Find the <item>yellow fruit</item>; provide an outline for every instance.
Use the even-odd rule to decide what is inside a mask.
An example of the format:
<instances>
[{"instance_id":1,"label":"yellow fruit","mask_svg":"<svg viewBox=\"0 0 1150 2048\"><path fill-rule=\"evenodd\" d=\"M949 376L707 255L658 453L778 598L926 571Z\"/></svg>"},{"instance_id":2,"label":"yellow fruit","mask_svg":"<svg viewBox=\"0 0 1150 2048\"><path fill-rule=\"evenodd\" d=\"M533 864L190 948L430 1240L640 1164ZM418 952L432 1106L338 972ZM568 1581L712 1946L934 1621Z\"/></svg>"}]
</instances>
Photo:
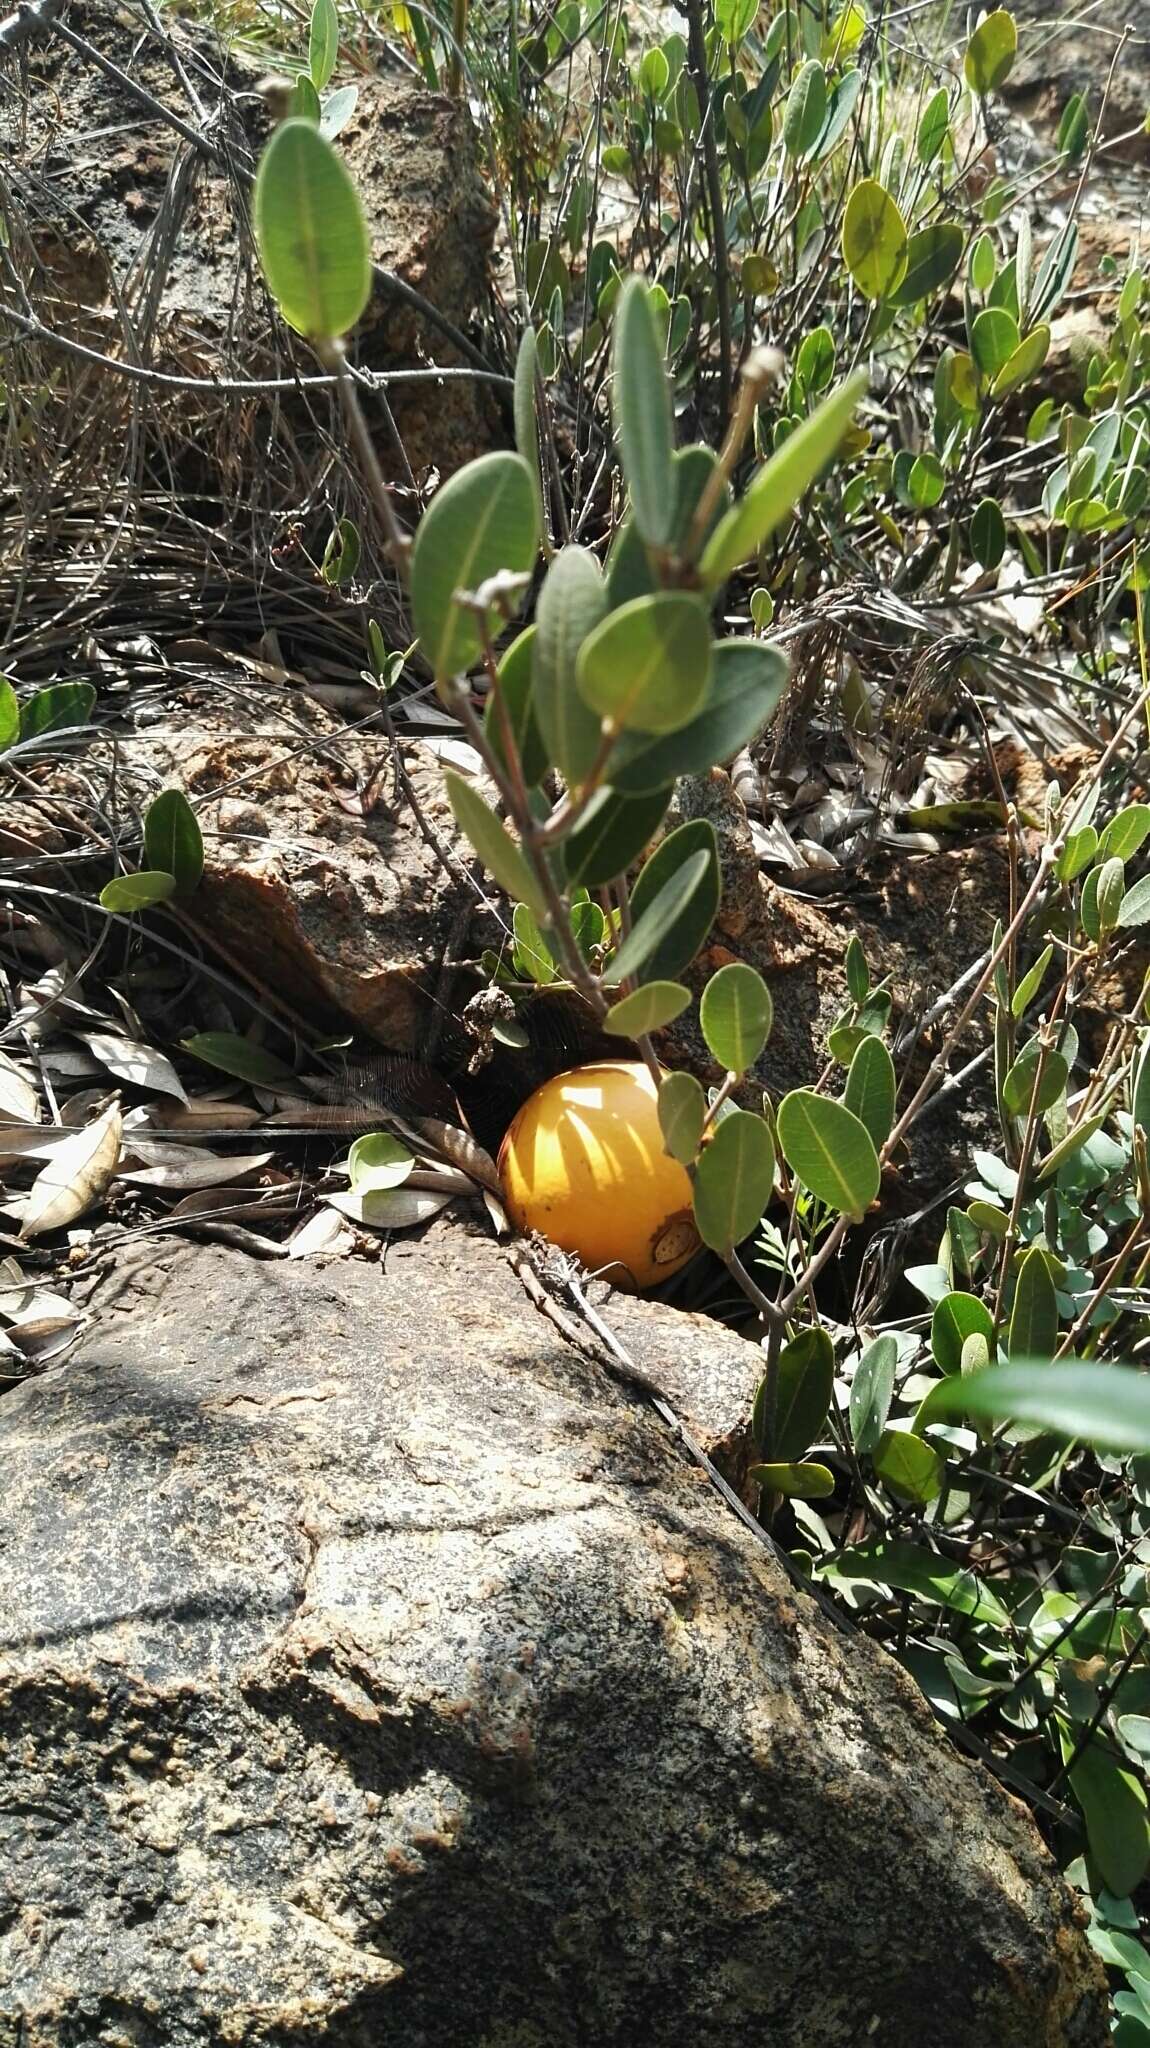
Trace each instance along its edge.
<instances>
[{"instance_id":1,"label":"yellow fruit","mask_svg":"<svg viewBox=\"0 0 1150 2048\"><path fill-rule=\"evenodd\" d=\"M691 1183L684 1167L665 1153L657 1112L657 1091L647 1067L639 1062L593 1064L562 1074L540 1087L519 1111L503 1142L499 1159L507 1210L518 1231L536 1231L627 1292L652 1286L678 1270L700 1245L693 1219Z\"/></svg>"}]
</instances>

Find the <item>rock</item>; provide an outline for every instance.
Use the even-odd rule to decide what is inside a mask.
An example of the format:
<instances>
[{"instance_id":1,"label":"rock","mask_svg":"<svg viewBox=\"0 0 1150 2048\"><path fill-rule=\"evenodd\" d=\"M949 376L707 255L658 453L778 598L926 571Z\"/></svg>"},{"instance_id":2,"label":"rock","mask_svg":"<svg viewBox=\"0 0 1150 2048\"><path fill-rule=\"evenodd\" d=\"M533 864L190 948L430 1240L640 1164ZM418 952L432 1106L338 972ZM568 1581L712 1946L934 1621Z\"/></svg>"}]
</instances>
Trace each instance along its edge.
<instances>
[{"instance_id":1,"label":"rock","mask_svg":"<svg viewBox=\"0 0 1150 2048\"><path fill-rule=\"evenodd\" d=\"M1102 137L1117 144L1114 153L1128 161L1145 162L1150 154L1150 138L1143 123L1150 103L1150 0L1131 0L1108 16L1084 14L1074 0L1016 0L1014 11L1019 23L1019 48L1015 63L1001 91L1051 137L1055 135L1068 98L1086 91L1090 122L1101 122ZM1129 24L1129 33L1120 57L1114 62L1121 33Z\"/></svg>"},{"instance_id":2,"label":"rock","mask_svg":"<svg viewBox=\"0 0 1150 2048\"><path fill-rule=\"evenodd\" d=\"M685 2048L740 2037L788 2048L1099 2048L1108 2039L1101 1970L1025 1810L953 1750L908 1680L874 1643L837 1631L789 1587L646 1404L572 1349L528 1304L496 1247L457 1222L391 1247L385 1265L242 1267L221 1248L137 1250L96 1296L103 1320L79 1356L5 1397L0 1759L6 1844L0 1864L0 2042L7 2048L377 2048L580 2048ZM648 1307L643 1362L654 1370L674 1324ZM687 1397L692 1334L678 1355Z\"/></svg>"},{"instance_id":3,"label":"rock","mask_svg":"<svg viewBox=\"0 0 1150 2048\"><path fill-rule=\"evenodd\" d=\"M248 194L231 169L191 150L174 129L51 33L27 45L29 95L13 173L35 259L42 318L112 354L120 348L119 303L134 311L133 349L157 368L205 378L283 376L285 330L272 316L251 239ZM360 192L376 259L459 329L466 328L485 293L496 212L479 174L475 131L465 102L427 91L410 78L357 74L358 104L339 141ZM270 130L269 108L259 90L264 62L239 50L226 50L208 28L169 16L164 23L208 103L208 130L242 171L250 171ZM489 387L451 380L439 386L395 386L390 405L415 472L434 464L444 472L488 446L500 423ZM190 111L163 45L113 0L72 0L68 24L185 121ZM372 368L458 367L462 358L437 328L380 284L357 335L354 353ZM212 453L237 487L241 448L254 468L268 431L284 432L265 407L257 428L251 399L167 392L164 423L199 421L199 450ZM320 395L312 393L310 409L281 399L297 437L306 436ZM391 455L385 413L369 396L366 407L386 461ZM314 373L314 358L304 355L300 367ZM82 152L65 138L83 135ZM21 167L37 162L35 180Z\"/></svg>"},{"instance_id":4,"label":"rock","mask_svg":"<svg viewBox=\"0 0 1150 2048\"><path fill-rule=\"evenodd\" d=\"M188 912L209 944L314 1024L353 1026L369 1039L393 1051L423 1051L453 1023L446 1006L461 994L442 964L499 937L496 921L485 921L469 876L473 855L453 822L437 757L414 741L396 750L406 781L398 782L384 737L354 736L305 693L266 687L259 691L198 692L181 719L175 713L122 748L127 773L156 786L178 784L195 804L205 843L205 874Z\"/></svg>"}]
</instances>

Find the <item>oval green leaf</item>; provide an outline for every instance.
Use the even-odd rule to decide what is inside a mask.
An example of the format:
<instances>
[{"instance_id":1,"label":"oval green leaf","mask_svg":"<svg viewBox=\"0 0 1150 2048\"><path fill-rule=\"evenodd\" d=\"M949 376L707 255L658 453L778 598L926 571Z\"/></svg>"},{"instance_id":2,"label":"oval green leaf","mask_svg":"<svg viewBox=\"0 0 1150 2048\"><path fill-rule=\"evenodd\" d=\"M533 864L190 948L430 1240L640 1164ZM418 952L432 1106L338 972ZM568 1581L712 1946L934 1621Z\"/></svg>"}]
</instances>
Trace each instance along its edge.
<instances>
[{"instance_id":1,"label":"oval green leaf","mask_svg":"<svg viewBox=\"0 0 1150 2048\"><path fill-rule=\"evenodd\" d=\"M440 488L420 522L411 558L411 594L414 626L424 654L438 681L463 671L476 657L483 641L475 613L459 609L456 592L472 592L500 570L524 576L533 567L539 544L535 499L529 469L520 456L499 450L469 463Z\"/></svg>"},{"instance_id":2,"label":"oval green leaf","mask_svg":"<svg viewBox=\"0 0 1150 2048\"><path fill-rule=\"evenodd\" d=\"M896 1075L891 1054L880 1037L869 1034L861 1040L852 1057L843 1095L844 1105L864 1124L877 1150L885 1143L893 1126L896 1094Z\"/></svg>"},{"instance_id":3,"label":"oval green leaf","mask_svg":"<svg viewBox=\"0 0 1150 2048\"><path fill-rule=\"evenodd\" d=\"M44 687L21 705L20 736L22 741L89 723L96 700L96 691L89 683L69 681Z\"/></svg>"},{"instance_id":4,"label":"oval green leaf","mask_svg":"<svg viewBox=\"0 0 1150 2048\"><path fill-rule=\"evenodd\" d=\"M634 1038L665 1027L688 1008L692 999L690 990L674 981L654 981L645 984L612 1006L603 1020L603 1029L613 1035Z\"/></svg>"},{"instance_id":5,"label":"oval green leaf","mask_svg":"<svg viewBox=\"0 0 1150 2048\"><path fill-rule=\"evenodd\" d=\"M148 808L144 822L144 842L146 857L151 868L168 872L174 878L176 894L183 896L193 893L202 878L204 859L202 835L196 818L183 792L176 787L160 792Z\"/></svg>"},{"instance_id":6,"label":"oval green leaf","mask_svg":"<svg viewBox=\"0 0 1150 2048\"><path fill-rule=\"evenodd\" d=\"M883 1333L870 1344L859 1359L851 1385L849 1401L849 1420L856 1451L861 1455L871 1454L885 1429L892 1399L899 1348L893 1335Z\"/></svg>"},{"instance_id":7,"label":"oval green leaf","mask_svg":"<svg viewBox=\"0 0 1150 2048\"><path fill-rule=\"evenodd\" d=\"M891 303L901 308L916 305L953 279L961 261L964 245L964 229L956 222L942 222L910 234L907 245L905 273L896 288L888 294Z\"/></svg>"},{"instance_id":8,"label":"oval green leaf","mask_svg":"<svg viewBox=\"0 0 1150 2048\"><path fill-rule=\"evenodd\" d=\"M618 878L643 853L656 832L671 799L670 787L637 796L622 795L609 788L597 792L578 826L564 839L561 850L567 879L572 885L601 886Z\"/></svg>"},{"instance_id":9,"label":"oval green leaf","mask_svg":"<svg viewBox=\"0 0 1150 2048\"><path fill-rule=\"evenodd\" d=\"M101 889L99 900L102 907L109 912L127 914L146 909L167 900L175 893L176 883L173 875L165 871L141 871L114 878Z\"/></svg>"},{"instance_id":10,"label":"oval green leaf","mask_svg":"<svg viewBox=\"0 0 1150 2048\"><path fill-rule=\"evenodd\" d=\"M692 904L695 899L708 900L708 853L704 848L692 853L677 867L650 901L645 903L641 915L636 915L630 932L610 961L603 977L606 983L615 984L637 975L661 948L681 952L682 947L677 937L680 925L693 931Z\"/></svg>"},{"instance_id":11,"label":"oval green leaf","mask_svg":"<svg viewBox=\"0 0 1150 2048\"><path fill-rule=\"evenodd\" d=\"M500 692L518 751L524 779L529 789L540 782L548 766L548 756L535 715L533 662L537 628L533 625L519 635L506 650L497 668ZM503 722L498 714L495 695L492 691L485 708L484 723L485 736L500 764L507 767Z\"/></svg>"},{"instance_id":12,"label":"oval green leaf","mask_svg":"<svg viewBox=\"0 0 1150 2048\"><path fill-rule=\"evenodd\" d=\"M876 301L890 296L901 283L908 264L908 235L898 206L878 179L867 178L856 184L849 195L843 221L842 244L844 258L859 291L869 300Z\"/></svg>"},{"instance_id":13,"label":"oval green leaf","mask_svg":"<svg viewBox=\"0 0 1150 2048\"><path fill-rule=\"evenodd\" d=\"M443 775L447 794L456 821L495 880L513 899L526 903L540 920L546 921L548 913L546 898L523 853L471 783L454 769L448 768Z\"/></svg>"},{"instance_id":14,"label":"oval green leaf","mask_svg":"<svg viewBox=\"0 0 1150 2048\"><path fill-rule=\"evenodd\" d=\"M704 705L710 684L711 638L708 614L698 599L683 592L660 592L633 600L610 613L583 641L575 668L580 697L603 719L611 718L621 729L656 734L673 733L690 722Z\"/></svg>"},{"instance_id":15,"label":"oval green leaf","mask_svg":"<svg viewBox=\"0 0 1150 2048\"><path fill-rule=\"evenodd\" d=\"M1024 1256L1018 1269L1014 1298L1009 1325L1007 1349L1009 1358L1052 1359L1058 1344L1058 1309L1054 1282L1044 1251L1035 1245Z\"/></svg>"},{"instance_id":16,"label":"oval green leaf","mask_svg":"<svg viewBox=\"0 0 1150 2048\"><path fill-rule=\"evenodd\" d=\"M209 1031L181 1041L184 1049L205 1064L251 1084L276 1088L295 1082L294 1071L282 1061L245 1038L235 1034Z\"/></svg>"},{"instance_id":17,"label":"oval green leaf","mask_svg":"<svg viewBox=\"0 0 1150 2048\"><path fill-rule=\"evenodd\" d=\"M610 767L611 783L619 790L631 793L665 787L683 775L704 775L713 767L727 762L758 738L777 708L787 681L788 663L782 651L772 645L743 640L716 643L713 647L711 691L701 713L677 731L653 741L637 735L622 739Z\"/></svg>"},{"instance_id":18,"label":"oval green leaf","mask_svg":"<svg viewBox=\"0 0 1150 2048\"><path fill-rule=\"evenodd\" d=\"M288 325L318 342L341 338L359 320L370 295L372 278L369 239L356 186L332 145L308 119L292 117L276 127L261 158L254 189L253 214L257 243L268 284Z\"/></svg>"},{"instance_id":19,"label":"oval green leaf","mask_svg":"<svg viewBox=\"0 0 1150 2048\"><path fill-rule=\"evenodd\" d=\"M941 1490L945 1468L940 1454L921 1437L908 1431L888 1428L880 1439L873 1457L874 1472L898 1499L924 1505L935 1499Z\"/></svg>"},{"instance_id":20,"label":"oval green leaf","mask_svg":"<svg viewBox=\"0 0 1150 2048\"><path fill-rule=\"evenodd\" d=\"M415 1165L414 1156L406 1146L388 1132L365 1133L352 1144L348 1158L350 1185L353 1192L366 1193L399 1186L407 1179Z\"/></svg>"},{"instance_id":21,"label":"oval green leaf","mask_svg":"<svg viewBox=\"0 0 1150 2048\"><path fill-rule=\"evenodd\" d=\"M773 1185L775 1154L770 1132L763 1119L747 1111L735 1110L720 1120L696 1163L694 1190L695 1222L704 1243L721 1254L734 1248L756 1228L770 1200Z\"/></svg>"},{"instance_id":22,"label":"oval green leaf","mask_svg":"<svg viewBox=\"0 0 1150 2048\"><path fill-rule=\"evenodd\" d=\"M717 835L709 819L691 819L669 832L643 867L632 892L632 914L636 925L643 918L672 874L698 850L707 854L704 884L685 902L673 931L669 933L648 962L645 979L674 979L689 965L706 940L720 903L721 883Z\"/></svg>"},{"instance_id":23,"label":"oval green leaf","mask_svg":"<svg viewBox=\"0 0 1150 2048\"><path fill-rule=\"evenodd\" d=\"M802 1463L783 1462L753 1465L748 1469L748 1479L769 1491L781 1494L788 1498L809 1499L829 1498L834 1493L835 1481L832 1472L825 1466L816 1462Z\"/></svg>"},{"instance_id":24,"label":"oval green leaf","mask_svg":"<svg viewBox=\"0 0 1150 2048\"><path fill-rule=\"evenodd\" d=\"M772 1433L767 1408L768 1379L761 1381L752 1410L752 1438L768 1457L783 1461L798 1460L822 1433L832 1397L834 1380L834 1350L828 1332L817 1325L800 1330L782 1349L778 1359L776 1410Z\"/></svg>"},{"instance_id":25,"label":"oval green leaf","mask_svg":"<svg viewBox=\"0 0 1150 2048\"><path fill-rule=\"evenodd\" d=\"M692 1165L697 1154L706 1118L706 1100L700 1082L688 1072L674 1072L667 1075L660 1087L658 1101L658 1116L666 1152L684 1165Z\"/></svg>"},{"instance_id":26,"label":"oval green leaf","mask_svg":"<svg viewBox=\"0 0 1150 2048\"><path fill-rule=\"evenodd\" d=\"M773 1004L769 988L755 969L737 961L721 967L708 981L700 1002L700 1025L708 1048L720 1065L728 1071L742 1075L755 1064L768 1041L773 1021Z\"/></svg>"},{"instance_id":27,"label":"oval green leaf","mask_svg":"<svg viewBox=\"0 0 1150 2048\"><path fill-rule=\"evenodd\" d=\"M836 1211L852 1216L862 1216L878 1194L881 1173L874 1141L862 1121L843 1105L806 1089L789 1093L779 1106L777 1122L779 1140L786 1162L809 1191Z\"/></svg>"},{"instance_id":28,"label":"oval green leaf","mask_svg":"<svg viewBox=\"0 0 1150 2048\"><path fill-rule=\"evenodd\" d=\"M931 1338L932 1355L943 1373L949 1375L957 1374L962 1370L963 1347L970 1336L982 1336L992 1351L994 1340L993 1320L983 1303L977 1297L956 1289L943 1297L935 1306L932 1317Z\"/></svg>"},{"instance_id":29,"label":"oval green leaf","mask_svg":"<svg viewBox=\"0 0 1150 2048\"><path fill-rule=\"evenodd\" d=\"M976 94L982 96L999 88L1011 70L1017 50L1017 29L1013 16L1005 9L997 8L984 16L969 40L964 59L964 74L967 83Z\"/></svg>"},{"instance_id":30,"label":"oval green leaf","mask_svg":"<svg viewBox=\"0 0 1150 2048\"><path fill-rule=\"evenodd\" d=\"M578 785L587 775L599 749L601 734L601 719L589 706L576 686L577 665L583 647L605 619L608 609L608 593L597 559L583 547L566 546L552 559L537 605L534 696L536 718L550 758L570 784Z\"/></svg>"},{"instance_id":31,"label":"oval green leaf","mask_svg":"<svg viewBox=\"0 0 1150 2048\"><path fill-rule=\"evenodd\" d=\"M14 687L8 677L0 675L0 749L6 749L16 741L20 728L20 706Z\"/></svg>"}]
</instances>

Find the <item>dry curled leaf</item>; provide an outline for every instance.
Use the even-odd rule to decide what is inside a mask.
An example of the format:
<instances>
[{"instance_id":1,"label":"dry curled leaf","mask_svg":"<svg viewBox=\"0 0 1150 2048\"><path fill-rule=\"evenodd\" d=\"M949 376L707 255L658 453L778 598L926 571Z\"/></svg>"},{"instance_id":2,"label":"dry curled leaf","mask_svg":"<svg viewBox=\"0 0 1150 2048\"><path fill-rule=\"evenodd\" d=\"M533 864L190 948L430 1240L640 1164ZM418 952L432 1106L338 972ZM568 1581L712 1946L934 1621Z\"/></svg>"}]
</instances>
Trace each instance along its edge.
<instances>
[{"instance_id":1,"label":"dry curled leaf","mask_svg":"<svg viewBox=\"0 0 1150 2048\"><path fill-rule=\"evenodd\" d=\"M33 1184L24 1206L20 1235L24 1240L67 1225L92 1207L106 1194L119 1160L122 1136L122 1117L118 1099L94 1123L82 1131L69 1135L58 1147Z\"/></svg>"},{"instance_id":2,"label":"dry curled leaf","mask_svg":"<svg viewBox=\"0 0 1150 2048\"><path fill-rule=\"evenodd\" d=\"M287 1241L288 1256L292 1259L302 1259L319 1255L344 1256L355 1248L355 1237L342 1218L333 1208L325 1206L317 1209L291 1233Z\"/></svg>"}]
</instances>

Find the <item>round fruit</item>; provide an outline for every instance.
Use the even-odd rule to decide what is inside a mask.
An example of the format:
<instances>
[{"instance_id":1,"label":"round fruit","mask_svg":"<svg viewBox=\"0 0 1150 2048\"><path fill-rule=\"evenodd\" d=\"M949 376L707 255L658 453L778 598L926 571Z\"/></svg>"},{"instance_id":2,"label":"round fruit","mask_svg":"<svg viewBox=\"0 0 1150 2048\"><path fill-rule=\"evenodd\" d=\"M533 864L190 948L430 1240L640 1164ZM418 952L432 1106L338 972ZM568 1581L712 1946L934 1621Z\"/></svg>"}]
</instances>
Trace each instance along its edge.
<instances>
[{"instance_id":1,"label":"round fruit","mask_svg":"<svg viewBox=\"0 0 1150 2048\"><path fill-rule=\"evenodd\" d=\"M684 1167L665 1153L658 1119L656 1086L645 1064L613 1062L590 1065L560 1075L540 1087L522 1107L504 1138L499 1160L507 1211L518 1230L536 1231L627 1292L652 1286L682 1267L700 1245L693 1218L691 1183Z\"/></svg>"}]
</instances>

